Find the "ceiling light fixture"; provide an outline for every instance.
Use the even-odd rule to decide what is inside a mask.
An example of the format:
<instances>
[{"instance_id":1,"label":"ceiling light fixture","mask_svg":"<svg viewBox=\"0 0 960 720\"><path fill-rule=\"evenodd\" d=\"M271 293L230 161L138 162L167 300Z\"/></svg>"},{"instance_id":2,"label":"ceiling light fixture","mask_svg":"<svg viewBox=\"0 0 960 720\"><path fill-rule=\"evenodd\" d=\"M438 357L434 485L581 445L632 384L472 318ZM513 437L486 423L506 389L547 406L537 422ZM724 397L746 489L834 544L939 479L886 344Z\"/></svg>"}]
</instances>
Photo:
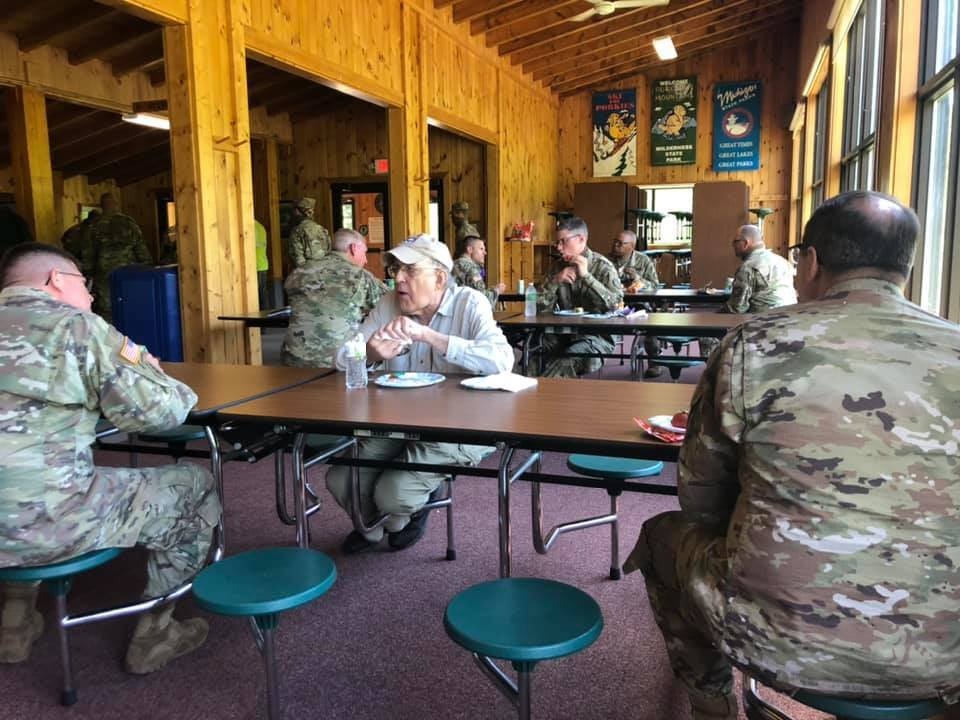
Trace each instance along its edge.
<instances>
[{"instance_id":1,"label":"ceiling light fixture","mask_svg":"<svg viewBox=\"0 0 960 720\"><path fill-rule=\"evenodd\" d=\"M127 122L161 130L170 130L170 121L166 116L145 112L139 112L137 113L124 113L121 119Z\"/></svg>"},{"instance_id":2,"label":"ceiling light fixture","mask_svg":"<svg viewBox=\"0 0 960 720\"><path fill-rule=\"evenodd\" d=\"M662 36L653 39L652 43L659 60L672 60L678 57L676 49L670 36Z\"/></svg>"}]
</instances>

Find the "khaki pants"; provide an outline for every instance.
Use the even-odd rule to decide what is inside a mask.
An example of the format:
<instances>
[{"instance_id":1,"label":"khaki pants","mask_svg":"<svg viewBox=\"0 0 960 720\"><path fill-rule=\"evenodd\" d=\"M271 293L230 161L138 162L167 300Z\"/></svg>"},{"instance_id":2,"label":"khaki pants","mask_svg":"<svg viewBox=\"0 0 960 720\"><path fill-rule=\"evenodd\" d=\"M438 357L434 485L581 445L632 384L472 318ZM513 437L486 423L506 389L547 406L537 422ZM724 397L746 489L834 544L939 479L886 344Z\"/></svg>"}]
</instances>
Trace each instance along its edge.
<instances>
[{"instance_id":1,"label":"khaki pants","mask_svg":"<svg viewBox=\"0 0 960 720\"><path fill-rule=\"evenodd\" d=\"M409 521L410 515L421 509L431 494L441 483L447 475L432 472L370 468L359 468L360 509L365 523L373 523L378 516L385 514L391 516L384 525L365 535L369 541L376 542L382 539L384 531L395 532L403 528ZM449 443L423 442L375 438L360 441L359 454L362 459L391 460L414 463L456 465L476 465L494 449L490 447ZM349 513L351 508L350 468L346 466L330 467L326 479L326 486L340 506Z\"/></svg>"}]
</instances>

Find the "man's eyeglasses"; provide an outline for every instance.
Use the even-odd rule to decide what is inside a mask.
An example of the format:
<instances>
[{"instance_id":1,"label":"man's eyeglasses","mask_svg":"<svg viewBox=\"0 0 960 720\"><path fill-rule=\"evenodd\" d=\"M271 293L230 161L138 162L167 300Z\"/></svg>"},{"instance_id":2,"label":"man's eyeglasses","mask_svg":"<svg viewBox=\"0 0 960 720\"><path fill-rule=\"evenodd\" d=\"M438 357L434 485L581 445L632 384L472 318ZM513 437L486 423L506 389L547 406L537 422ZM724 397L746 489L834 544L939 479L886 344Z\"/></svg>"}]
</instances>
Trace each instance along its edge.
<instances>
[{"instance_id":1,"label":"man's eyeglasses","mask_svg":"<svg viewBox=\"0 0 960 720\"><path fill-rule=\"evenodd\" d=\"M81 273L77 273L59 270L56 269L51 271L50 275L45 283L45 287L49 285L52 279L53 272L58 272L59 274L82 278L84 282L85 287L88 292L92 293L94 285L94 282L92 278L88 278Z\"/></svg>"},{"instance_id":2,"label":"man's eyeglasses","mask_svg":"<svg viewBox=\"0 0 960 720\"><path fill-rule=\"evenodd\" d=\"M582 235L578 233L576 234L571 234L564 237L557 237L555 245L565 245L569 242L576 238Z\"/></svg>"},{"instance_id":3,"label":"man's eyeglasses","mask_svg":"<svg viewBox=\"0 0 960 720\"><path fill-rule=\"evenodd\" d=\"M385 272L387 277L395 279L402 270L408 278L412 278L422 273L431 269L431 267L403 264L404 263L390 263L385 268Z\"/></svg>"},{"instance_id":4,"label":"man's eyeglasses","mask_svg":"<svg viewBox=\"0 0 960 720\"><path fill-rule=\"evenodd\" d=\"M801 255L810 246L800 243L791 246L787 248L787 256L790 261L795 264L798 263Z\"/></svg>"}]
</instances>

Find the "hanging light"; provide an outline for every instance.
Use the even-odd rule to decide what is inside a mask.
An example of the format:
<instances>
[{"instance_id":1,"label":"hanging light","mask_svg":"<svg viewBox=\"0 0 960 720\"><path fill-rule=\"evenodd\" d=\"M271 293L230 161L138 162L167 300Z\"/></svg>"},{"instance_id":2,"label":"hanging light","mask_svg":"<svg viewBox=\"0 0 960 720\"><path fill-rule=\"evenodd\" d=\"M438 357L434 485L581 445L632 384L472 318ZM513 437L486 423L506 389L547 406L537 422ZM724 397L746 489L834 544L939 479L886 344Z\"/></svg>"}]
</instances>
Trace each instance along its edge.
<instances>
[{"instance_id":1,"label":"hanging light","mask_svg":"<svg viewBox=\"0 0 960 720\"><path fill-rule=\"evenodd\" d=\"M136 113L124 113L121 119L127 122L157 129L170 131L170 120L165 116L147 112L138 112Z\"/></svg>"}]
</instances>

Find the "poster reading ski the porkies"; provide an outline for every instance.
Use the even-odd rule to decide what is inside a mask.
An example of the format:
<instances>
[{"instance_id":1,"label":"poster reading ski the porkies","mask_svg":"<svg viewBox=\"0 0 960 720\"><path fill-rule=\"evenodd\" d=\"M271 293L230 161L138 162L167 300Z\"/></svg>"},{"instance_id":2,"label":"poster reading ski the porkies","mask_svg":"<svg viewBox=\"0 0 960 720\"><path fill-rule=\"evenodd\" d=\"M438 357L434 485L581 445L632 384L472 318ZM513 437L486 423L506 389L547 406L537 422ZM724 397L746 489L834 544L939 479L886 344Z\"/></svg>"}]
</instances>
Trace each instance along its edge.
<instances>
[{"instance_id":1,"label":"poster reading ski the porkies","mask_svg":"<svg viewBox=\"0 0 960 720\"><path fill-rule=\"evenodd\" d=\"M593 93L593 176L598 177L631 176L637 174L637 153L636 94L634 89Z\"/></svg>"}]
</instances>

